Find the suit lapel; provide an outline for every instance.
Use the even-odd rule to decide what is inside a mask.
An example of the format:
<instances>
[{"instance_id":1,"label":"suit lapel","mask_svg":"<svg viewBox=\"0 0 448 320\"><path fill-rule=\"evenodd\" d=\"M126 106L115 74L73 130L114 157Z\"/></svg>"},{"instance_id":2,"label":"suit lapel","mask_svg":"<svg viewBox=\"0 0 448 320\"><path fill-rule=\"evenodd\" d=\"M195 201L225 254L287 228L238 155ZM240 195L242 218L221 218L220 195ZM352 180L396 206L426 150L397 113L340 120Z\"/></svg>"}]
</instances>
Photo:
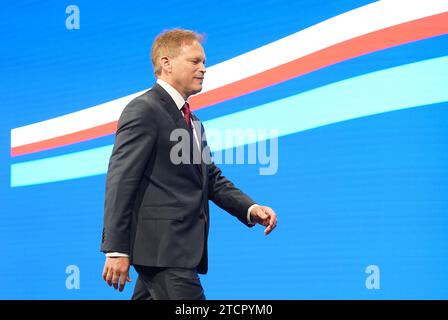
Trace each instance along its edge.
<instances>
[{"instance_id":1,"label":"suit lapel","mask_svg":"<svg viewBox=\"0 0 448 320\"><path fill-rule=\"evenodd\" d=\"M171 97L160 85L156 83L153 87L152 90L153 90L158 93L162 101L163 101L165 105L163 106L165 109L170 115L176 125L177 128L182 128L186 130L188 130L188 128L182 115L180 111L177 107L174 101Z\"/></svg>"},{"instance_id":2,"label":"suit lapel","mask_svg":"<svg viewBox=\"0 0 448 320\"><path fill-rule=\"evenodd\" d=\"M191 113L193 121L194 121L194 128L196 132L196 136L198 137L200 147L199 154L201 158L200 165L198 165L199 170L203 180L205 179L205 176L204 176L206 168L205 165L206 165L204 161L202 151L203 153L204 146L204 142L202 138L203 136L203 130L201 121L192 113ZM198 150L197 148L197 144L195 143L196 150Z\"/></svg>"}]
</instances>

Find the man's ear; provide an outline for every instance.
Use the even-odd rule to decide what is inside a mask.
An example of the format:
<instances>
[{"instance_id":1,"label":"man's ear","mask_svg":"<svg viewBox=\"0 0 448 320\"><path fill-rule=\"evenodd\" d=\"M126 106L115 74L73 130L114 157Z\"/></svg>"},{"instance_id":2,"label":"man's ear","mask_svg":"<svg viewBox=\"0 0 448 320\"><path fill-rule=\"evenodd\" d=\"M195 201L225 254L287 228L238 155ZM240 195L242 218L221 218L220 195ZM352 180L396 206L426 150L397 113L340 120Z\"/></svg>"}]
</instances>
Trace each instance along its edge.
<instances>
[{"instance_id":1,"label":"man's ear","mask_svg":"<svg viewBox=\"0 0 448 320\"><path fill-rule=\"evenodd\" d=\"M171 61L169 57L167 56L161 56L160 59L160 64L163 72L164 71L166 73L171 73L172 69Z\"/></svg>"}]
</instances>

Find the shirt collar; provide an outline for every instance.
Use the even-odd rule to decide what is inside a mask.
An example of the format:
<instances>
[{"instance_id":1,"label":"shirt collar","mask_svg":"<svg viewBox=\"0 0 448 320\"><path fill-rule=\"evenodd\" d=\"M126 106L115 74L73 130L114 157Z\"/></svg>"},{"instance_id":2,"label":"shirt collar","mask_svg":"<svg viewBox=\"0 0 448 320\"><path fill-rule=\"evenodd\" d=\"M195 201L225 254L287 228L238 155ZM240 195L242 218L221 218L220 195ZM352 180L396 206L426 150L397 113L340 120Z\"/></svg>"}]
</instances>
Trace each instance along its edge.
<instances>
[{"instance_id":1,"label":"shirt collar","mask_svg":"<svg viewBox=\"0 0 448 320\"><path fill-rule=\"evenodd\" d=\"M174 101L178 109L181 110L185 103L186 102L181 94L172 86L165 81L160 79L157 79L156 83L158 83L171 97Z\"/></svg>"}]
</instances>

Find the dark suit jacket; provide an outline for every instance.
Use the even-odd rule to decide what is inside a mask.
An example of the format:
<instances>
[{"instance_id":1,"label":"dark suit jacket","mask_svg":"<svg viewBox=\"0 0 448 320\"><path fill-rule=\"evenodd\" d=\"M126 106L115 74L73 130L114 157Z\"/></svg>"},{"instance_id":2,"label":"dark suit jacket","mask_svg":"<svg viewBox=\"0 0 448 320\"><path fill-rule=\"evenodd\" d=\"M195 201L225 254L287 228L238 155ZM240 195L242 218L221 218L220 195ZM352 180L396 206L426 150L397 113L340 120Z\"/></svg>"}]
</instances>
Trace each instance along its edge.
<instances>
[{"instance_id":1,"label":"dark suit jacket","mask_svg":"<svg viewBox=\"0 0 448 320\"><path fill-rule=\"evenodd\" d=\"M106 180L104 223L101 248L102 252L120 252L130 254L130 264L159 267L169 267L198 268L199 273L207 273L207 241L210 218L208 200L212 201L247 225L247 210L255 202L223 176L220 169L213 163L189 164L174 164L170 159L170 151L177 141L170 141L170 134L174 129L181 128L188 130L185 120L169 94L160 85L155 84L153 88L130 102L123 111L120 117ZM202 147L207 150L206 154L210 156L206 141L202 141ZM204 130L201 123L199 130Z\"/></svg>"}]
</instances>

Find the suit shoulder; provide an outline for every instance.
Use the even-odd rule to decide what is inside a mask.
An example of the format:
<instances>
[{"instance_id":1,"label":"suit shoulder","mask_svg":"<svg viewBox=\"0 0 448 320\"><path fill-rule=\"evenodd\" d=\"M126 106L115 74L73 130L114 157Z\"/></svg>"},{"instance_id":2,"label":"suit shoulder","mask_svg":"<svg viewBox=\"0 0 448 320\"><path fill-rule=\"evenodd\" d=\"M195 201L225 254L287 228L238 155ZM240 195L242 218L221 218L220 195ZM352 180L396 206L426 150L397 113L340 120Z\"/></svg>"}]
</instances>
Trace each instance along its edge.
<instances>
[{"instance_id":1,"label":"suit shoulder","mask_svg":"<svg viewBox=\"0 0 448 320\"><path fill-rule=\"evenodd\" d=\"M161 109L162 101L152 90L148 90L148 91L136 97L129 102L123 110L120 118L134 117L138 117L144 119L152 119L159 114L159 110Z\"/></svg>"},{"instance_id":2,"label":"suit shoulder","mask_svg":"<svg viewBox=\"0 0 448 320\"><path fill-rule=\"evenodd\" d=\"M161 105L161 100L150 90L131 100L126 106L123 110L120 116L118 123L118 127L124 127L129 125L134 126L139 126L141 125L146 127L152 123L157 123L157 119Z\"/></svg>"},{"instance_id":3,"label":"suit shoulder","mask_svg":"<svg viewBox=\"0 0 448 320\"><path fill-rule=\"evenodd\" d=\"M159 108L160 108L161 103L162 103L159 97L155 94L154 94L153 90L148 90L148 91L136 97L129 102L124 109L123 112L137 112L154 111Z\"/></svg>"}]
</instances>

